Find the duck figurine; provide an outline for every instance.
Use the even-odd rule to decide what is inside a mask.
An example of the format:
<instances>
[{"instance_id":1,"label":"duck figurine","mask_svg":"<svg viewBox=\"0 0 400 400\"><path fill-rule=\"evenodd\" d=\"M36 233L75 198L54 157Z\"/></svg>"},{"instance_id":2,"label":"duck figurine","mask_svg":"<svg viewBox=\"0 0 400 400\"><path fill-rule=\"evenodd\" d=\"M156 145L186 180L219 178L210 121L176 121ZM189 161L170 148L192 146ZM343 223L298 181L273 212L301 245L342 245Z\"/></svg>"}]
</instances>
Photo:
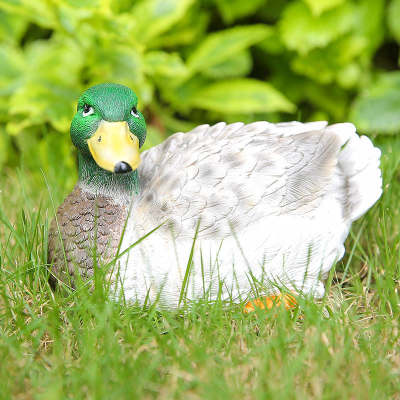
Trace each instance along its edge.
<instances>
[{"instance_id":1,"label":"duck figurine","mask_svg":"<svg viewBox=\"0 0 400 400\"><path fill-rule=\"evenodd\" d=\"M162 143L140 154L139 150L147 137L145 119L137 107L138 98L130 88L117 84L105 83L88 88L81 96L70 129L72 142L78 150L79 176L78 183L59 208L49 230L49 262L53 276L64 282L74 282L78 273L83 279L91 278L96 267L107 268L113 296L142 304L156 302L162 307L177 308L183 299L190 301L203 298L239 301L277 296L282 289L319 298L324 295L324 280L335 262L341 259L345 253L344 245L351 223L362 215L377 201L381 194L380 150L373 146L369 138L357 135L355 127L349 123L329 125L325 122L293 122L276 124L265 122L201 125L187 133L175 133Z\"/></svg>"}]
</instances>

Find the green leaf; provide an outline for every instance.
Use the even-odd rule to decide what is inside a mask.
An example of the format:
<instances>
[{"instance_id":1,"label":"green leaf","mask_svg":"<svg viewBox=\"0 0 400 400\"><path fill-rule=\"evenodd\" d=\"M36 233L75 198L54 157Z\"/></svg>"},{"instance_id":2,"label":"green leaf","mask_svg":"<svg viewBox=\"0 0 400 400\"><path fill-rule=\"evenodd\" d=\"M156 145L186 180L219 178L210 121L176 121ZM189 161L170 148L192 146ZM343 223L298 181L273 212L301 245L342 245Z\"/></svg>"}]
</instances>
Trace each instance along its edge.
<instances>
[{"instance_id":1,"label":"green leaf","mask_svg":"<svg viewBox=\"0 0 400 400\"><path fill-rule=\"evenodd\" d=\"M265 25L258 24L260 25L242 26L224 30L219 32L208 35L206 39L196 48L190 56L187 63L188 67L193 71L201 71L212 67L230 58L234 54L239 52L263 40L270 32L271 28Z\"/></svg>"},{"instance_id":2,"label":"green leaf","mask_svg":"<svg viewBox=\"0 0 400 400\"><path fill-rule=\"evenodd\" d=\"M369 0L360 0L357 4L356 12L355 15L354 34L365 37L367 44L365 49L364 56L370 58L374 56L376 50L381 44L384 38L385 32L385 14L386 0L375 0L372 2Z\"/></svg>"},{"instance_id":3,"label":"green leaf","mask_svg":"<svg viewBox=\"0 0 400 400\"><path fill-rule=\"evenodd\" d=\"M358 83L359 75L360 71L355 63L352 69L353 72L358 72L358 74L351 74L349 67L354 59L362 54L368 44L366 39L362 37L354 35L350 35L333 42L324 48L317 48L304 55L299 55L293 60L292 65L293 70L298 73L306 76L320 83L325 84L338 80L342 83L344 87L352 87ZM353 69L355 64L357 68Z\"/></svg>"},{"instance_id":4,"label":"green leaf","mask_svg":"<svg viewBox=\"0 0 400 400\"><path fill-rule=\"evenodd\" d=\"M0 0L0 8L14 15L34 22L40 26L50 28L57 28L59 25L57 18L57 6L53 2L42 0L37 0L33 1L29 0Z\"/></svg>"},{"instance_id":5,"label":"green leaf","mask_svg":"<svg viewBox=\"0 0 400 400\"><path fill-rule=\"evenodd\" d=\"M221 14L225 22L230 23L234 22L236 19L244 17L253 14L266 0L254 0L250 1L236 0L216 0L216 3Z\"/></svg>"},{"instance_id":6,"label":"green leaf","mask_svg":"<svg viewBox=\"0 0 400 400\"><path fill-rule=\"evenodd\" d=\"M351 110L351 119L358 127L362 131L370 133L381 133L391 134L398 133L400 129L400 72L391 72L380 75L378 78L365 92L358 96Z\"/></svg>"},{"instance_id":7,"label":"green leaf","mask_svg":"<svg viewBox=\"0 0 400 400\"><path fill-rule=\"evenodd\" d=\"M103 31L109 32L109 28L105 19L101 18L101 14L106 13L107 10L103 2L103 8L100 0L86 0L82 1L74 0L64 0L58 5L57 11L58 19L63 28L72 35L75 35L81 24L88 20L97 21L101 22ZM90 25L92 29L94 24L90 24L87 29Z\"/></svg>"},{"instance_id":8,"label":"green leaf","mask_svg":"<svg viewBox=\"0 0 400 400\"><path fill-rule=\"evenodd\" d=\"M272 83L280 92L284 93L293 103L300 104L311 104L313 110L328 112L334 121L340 121L347 118L348 108L348 98L345 91L336 84L330 85L324 85L306 78L300 77L297 75L291 74L287 71L287 67L283 66L274 73ZM307 112L300 117L308 116L308 110L303 107L300 109Z\"/></svg>"},{"instance_id":9,"label":"green leaf","mask_svg":"<svg viewBox=\"0 0 400 400\"><path fill-rule=\"evenodd\" d=\"M17 82L20 78L25 68L24 61L23 53L13 46L3 45L0 48L0 92L3 96L11 93Z\"/></svg>"},{"instance_id":10,"label":"green leaf","mask_svg":"<svg viewBox=\"0 0 400 400\"><path fill-rule=\"evenodd\" d=\"M164 134L162 134L160 130L156 127L152 125L148 125L147 128L146 140L142 148L141 147L141 152L145 151L163 142L166 138Z\"/></svg>"},{"instance_id":11,"label":"green leaf","mask_svg":"<svg viewBox=\"0 0 400 400\"><path fill-rule=\"evenodd\" d=\"M48 40L38 40L33 42L26 48L25 55L25 73L28 81L39 80L50 81L73 86L78 84L79 80L78 74L83 66L86 56L82 48L73 40L59 36L55 36Z\"/></svg>"},{"instance_id":12,"label":"green leaf","mask_svg":"<svg viewBox=\"0 0 400 400\"><path fill-rule=\"evenodd\" d=\"M175 109L182 113L186 114L190 113L191 105L189 102L201 89L208 85L210 81L201 75L197 74L176 87L174 86L174 82L164 81L161 87L161 91L163 99L167 101Z\"/></svg>"},{"instance_id":13,"label":"green leaf","mask_svg":"<svg viewBox=\"0 0 400 400\"><path fill-rule=\"evenodd\" d=\"M144 59L144 68L146 73L150 75L159 75L165 77L171 78L175 78L184 77L188 72L185 65L182 60L178 53L169 53L161 51L153 51L145 54Z\"/></svg>"},{"instance_id":14,"label":"green leaf","mask_svg":"<svg viewBox=\"0 0 400 400\"><path fill-rule=\"evenodd\" d=\"M392 0L389 6L388 11L388 22L389 28L391 32L399 44L400 42L400 23L399 25L400 17L400 0Z\"/></svg>"},{"instance_id":15,"label":"green leaf","mask_svg":"<svg viewBox=\"0 0 400 400\"><path fill-rule=\"evenodd\" d=\"M101 0L64 0L63 3L67 4L72 7L77 8L85 8L89 9L90 8L95 9L93 8L101 7L106 8L107 3Z\"/></svg>"},{"instance_id":16,"label":"green leaf","mask_svg":"<svg viewBox=\"0 0 400 400\"><path fill-rule=\"evenodd\" d=\"M0 169L5 164L8 158L8 153L9 155L11 145L9 136L5 133L3 128L1 126L0 131Z\"/></svg>"},{"instance_id":17,"label":"green leaf","mask_svg":"<svg viewBox=\"0 0 400 400\"><path fill-rule=\"evenodd\" d=\"M58 130L68 130L73 111L73 105L80 92L78 74L83 64L84 57L80 49L73 41L64 40L61 44L56 38L48 41L34 41L27 49L24 55L23 65L20 69L22 75L10 94L9 113L13 118L7 125L8 132L14 134L31 125L37 125L49 122Z\"/></svg>"},{"instance_id":18,"label":"green leaf","mask_svg":"<svg viewBox=\"0 0 400 400\"><path fill-rule=\"evenodd\" d=\"M67 186L72 187L76 182L77 177L75 153L71 151L72 147L69 138L69 132L67 131L60 133L42 128L43 132L43 136L38 145L37 159L36 163L38 168L44 168L46 174L49 179L52 179L52 174L56 182L56 177L62 177L63 183ZM32 148L28 147L25 151L25 159L30 158L29 164L31 164L34 168L32 157ZM19 143L26 138L20 137L18 139ZM71 171L66 177L64 171ZM53 167L57 165L57 169Z\"/></svg>"},{"instance_id":19,"label":"green leaf","mask_svg":"<svg viewBox=\"0 0 400 400\"><path fill-rule=\"evenodd\" d=\"M15 115L22 114L27 116L19 122L9 123L7 127L9 133L16 134L21 130L28 126L41 124L45 121L50 122L54 128L60 131L68 131L70 123L74 110L73 103L79 95L80 91L74 88L65 86L60 84L49 84L45 82L33 82L28 83L17 90L11 99L9 108L10 114Z\"/></svg>"},{"instance_id":20,"label":"green leaf","mask_svg":"<svg viewBox=\"0 0 400 400\"><path fill-rule=\"evenodd\" d=\"M323 47L330 43L353 28L355 17L354 18L355 7L353 3L348 2L337 8L328 11L319 16L314 16L309 8L299 0L288 5L284 11L280 23L281 38L288 49L297 51L302 54L305 54L314 48Z\"/></svg>"},{"instance_id":21,"label":"green leaf","mask_svg":"<svg viewBox=\"0 0 400 400\"><path fill-rule=\"evenodd\" d=\"M271 29L269 33L266 38L257 44L257 48L261 49L267 53L272 54L278 54L282 53L286 50L284 45L281 39L279 30L274 26L275 27L271 27Z\"/></svg>"},{"instance_id":22,"label":"green leaf","mask_svg":"<svg viewBox=\"0 0 400 400\"><path fill-rule=\"evenodd\" d=\"M304 95L308 102L312 103L317 113L322 112L328 112L331 120L341 122L347 119L349 99L347 93L342 89L336 85L322 86L310 82L304 86L304 91L305 89Z\"/></svg>"},{"instance_id":23,"label":"green leaf","mask_svg":"<svg viewBox=\"0 0 400 400\"><path fill-rule=\"evenodd\" d=\"M3 41L8 41L8 42L21 40L20 39L27 25L27 20L23 18L7 13L0 9L0 39Z\"/></svg>"},{"instance_id":24,"label":"green leaf","mask_svg":"<svg viewBox=\"0 0 400 400\"><path fill-rule=\"evenodd\" d=\"M130 15L135 19L136 24L134 32L136 37L139 38L142 44L147 44L152 39L167 31L186 15L185 14L189 8L193 4L194 0L143 0L133 8Z\"/></svg>"},{"instance_id":25,"label":"green leaf","mask_svg":"<svg viewBox=\"0 0 400 400\"><path fill-rule=\"evenodd\" d=\"M212 79L229 78L234 77L238 77L247 75L250 71L252 67L252 60L250 52L246 49L235 54L230 58L203 71L204 75Z\"/></svg>"},{"instance_id":26,"label":"green leaf","mask_svg":"<svg viewBox=\"0 0 400 400\"><path fill-rule=\"evenodd\" d=\"M197 3L196 5L192 7L185 13L185 17L177 22L171 30L151 40L151 47L156 48L173 47L185 45L193 45L193 43L198 43L205 33L210 19L210 15L206 11L199 8Z\"/></svg>"},{"instance_id":27,"label":"green leaf","mask_svg":"<svg viewBox=\"0 0 400 400\"><path fill-rule=\"evenodd\" d=\"M317 16L321 15L324 11L330 10L343 3L344 3L345 0L303 0L309 7L314 15Z\"/></svg>"},{"instance_id":28,"label":"green leaf","mask_svg":"<svg viewBox=\"0 0 400 400\"><path fill-rule=\"evenodd\" d=\"M202 109L226 113L245 113L281 111L286 112L293 112L297 109L287 98L272 86L267 83L252 79L232 79L212 84L198 91L189 101L191 105Z\"/></svg>"},{"instance_id":29,"label":"green leaf","mask_svg":"<svg viewBox=\"0 0 400 400\"><path fill-rule=\"evenodd\" d=\"M145 78L144 73L143 56L140 51L131 46L116 44L113 46L107 46L94 50L88 66L88 74L90 77L90 84L95 84L107 81L113 81L134 88L139 97L141 104L147 104L151 101L152 95L153 87Z\"/></svg>"}]
</instances>

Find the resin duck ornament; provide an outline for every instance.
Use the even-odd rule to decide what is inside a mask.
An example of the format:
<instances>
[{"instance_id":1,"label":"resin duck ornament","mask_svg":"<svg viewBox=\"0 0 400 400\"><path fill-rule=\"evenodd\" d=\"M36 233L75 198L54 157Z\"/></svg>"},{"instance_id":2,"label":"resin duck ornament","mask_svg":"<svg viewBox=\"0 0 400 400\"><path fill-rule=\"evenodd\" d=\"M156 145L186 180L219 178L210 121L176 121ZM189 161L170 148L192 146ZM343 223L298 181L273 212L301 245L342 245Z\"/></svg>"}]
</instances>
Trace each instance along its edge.
<instances>
[{"instance_id":1,"label":"resin duck ornament","mask_svg":"<svg viewBox=\"0 0 400 400\"><path fill-rule=\"evenodd\" d=\"M274 297L280 289L321 297L324 293L323 282L334 263L344 255L344 245L351 223L367 211L381 195L380 152L366 136L359 137L351 123L329 125L325 122L300 123L296 122L274 124L265 122L201 125L187 133L176 133L159 145L139 154L146 137L146 127L144 117L137 108L137 97L131 89L117 84L101 84L87 89L80 98L71 126L71 138L78 151L79 165L79 180L73 191L59 208L49 232L49 258L53 275L64 282L73 282L78 273L84 278L92 277L95 268L109 268L107 274L115 297L122 296L128 301L143 303L156 301L162 306L177 307L184 296L186 300L207 299L230 299L236 301L256 299L255 286L259 295Z\"/></svg>"}]
</instances>

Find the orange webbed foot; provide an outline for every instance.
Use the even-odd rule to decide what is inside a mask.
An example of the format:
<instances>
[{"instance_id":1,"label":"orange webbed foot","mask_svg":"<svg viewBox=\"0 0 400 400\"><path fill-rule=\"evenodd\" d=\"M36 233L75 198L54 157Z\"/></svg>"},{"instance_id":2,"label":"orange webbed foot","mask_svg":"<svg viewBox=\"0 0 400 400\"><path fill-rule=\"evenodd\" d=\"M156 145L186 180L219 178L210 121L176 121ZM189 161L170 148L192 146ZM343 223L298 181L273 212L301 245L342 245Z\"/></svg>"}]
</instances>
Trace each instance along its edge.
<instances>
[{"instance_id":1,"label":"orange webbed foot","mask_svg":"<svg viewBox=\"0 0 400 400\"><path fill-rule=\"evenodd\" d=\"M297 306L297 302L294 296L289 294L280 294L278 295L274 295L263 297L258 298L247 303L245 306L243 311L247 314L253 312L257 309L265 309L270 310L276 307L280 307L282 302L283 302L285 309L289 310L293 309Z\"/></svg>"}]
</instances>

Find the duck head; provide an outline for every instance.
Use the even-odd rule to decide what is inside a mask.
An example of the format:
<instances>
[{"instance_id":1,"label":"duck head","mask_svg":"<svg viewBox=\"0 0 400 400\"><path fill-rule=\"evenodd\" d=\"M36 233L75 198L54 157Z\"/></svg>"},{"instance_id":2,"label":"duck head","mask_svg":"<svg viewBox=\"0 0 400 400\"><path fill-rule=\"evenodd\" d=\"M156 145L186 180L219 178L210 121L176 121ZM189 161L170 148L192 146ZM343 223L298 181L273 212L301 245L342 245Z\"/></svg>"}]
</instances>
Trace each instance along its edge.
<instances>
[{"instance_id":1,"label":"duck head","mask_svg":"<svg viewBox=\"0 0 400 400\"><path fill-rule=\"evenodd\" d=\"M101 174L126 174L136 170L140 162L139 148L143 145L146 135L146 124L143 116L137 108L138 99L135 93L128 87L117 84L106 83L94 86L86 90L79 99L76 113L72 121L70 131L72 142L78 148L80 169L91 170L91 174L96 174L96 166L103 170ZM93 163L95 166L90 167Z\"/></svg>"}]
</instances>

